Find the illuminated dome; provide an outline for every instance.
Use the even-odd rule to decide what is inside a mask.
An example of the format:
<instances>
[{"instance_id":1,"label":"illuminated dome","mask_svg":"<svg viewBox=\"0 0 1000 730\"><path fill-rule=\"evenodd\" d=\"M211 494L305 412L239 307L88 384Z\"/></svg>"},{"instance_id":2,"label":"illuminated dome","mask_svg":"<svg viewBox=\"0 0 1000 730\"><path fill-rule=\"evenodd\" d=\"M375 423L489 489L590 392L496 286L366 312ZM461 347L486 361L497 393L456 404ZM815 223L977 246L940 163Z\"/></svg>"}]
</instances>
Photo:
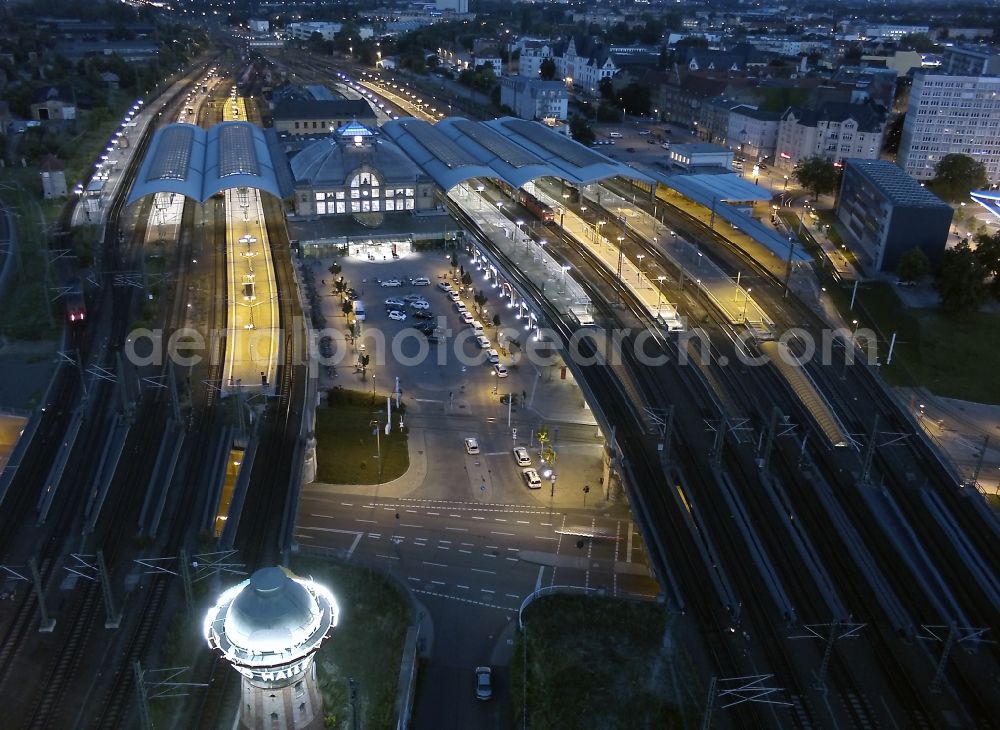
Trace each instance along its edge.
<instances>
[{"instance_id":1,"label":"illuminated dome","mask_svg":"<svg viewBox=\"0 0 1000 730\"><path fill-rule=\"evenodd\" d=\"M277 567L259 569L247 580L223 593L205 618L205 637L211 647L220 651L225 659L247 676L262 681L271 681L297 672L297 666L313 654L337 623L339 611L335 599L326 588Z\"/></svg>"}]
</instances>

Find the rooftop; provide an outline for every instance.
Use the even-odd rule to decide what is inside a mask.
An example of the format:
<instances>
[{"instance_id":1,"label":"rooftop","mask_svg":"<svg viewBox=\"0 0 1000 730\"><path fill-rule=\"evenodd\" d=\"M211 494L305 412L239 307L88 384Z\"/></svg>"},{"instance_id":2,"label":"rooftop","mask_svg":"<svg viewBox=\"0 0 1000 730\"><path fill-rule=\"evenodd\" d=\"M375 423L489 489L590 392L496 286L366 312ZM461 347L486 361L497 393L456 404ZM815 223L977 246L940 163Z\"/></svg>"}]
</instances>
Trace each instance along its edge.
<instances>
[{"instance_id":1,"label":"rooftop","mask_svg":"<svg viewBox=\"0 0 1000 730\"><path fill-rule=\"evenodd\" d=\"M950 206L935 195L898 166L887 160L875 160L845 159L846 169L853 170L870 181L877 187L896 205L911 207L940 208L950 208Z\"/></svg>"},{"instance_id":2,"label":"rooftop","mask_svg":"<svg viewBox=\"0 0 1000 730\"><path fill-rule=\"evenodd\" d=\"M374 118L374 112L368 102L362 99L333 99L317 100L285 99L278 102L274 108L272 116L274 120L291 120L295 119L326 120L337 117Z\"/></svg>"}]
</instances>

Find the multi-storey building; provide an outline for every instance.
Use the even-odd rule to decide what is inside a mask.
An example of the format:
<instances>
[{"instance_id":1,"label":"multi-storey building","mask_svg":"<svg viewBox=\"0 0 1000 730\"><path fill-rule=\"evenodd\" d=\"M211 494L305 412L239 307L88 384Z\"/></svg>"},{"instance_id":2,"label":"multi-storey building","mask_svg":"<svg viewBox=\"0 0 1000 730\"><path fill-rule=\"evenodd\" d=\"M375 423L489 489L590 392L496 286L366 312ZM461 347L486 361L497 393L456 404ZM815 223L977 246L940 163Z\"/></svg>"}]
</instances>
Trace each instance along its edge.
<instances>
[{"instance_id":1,"label":"multi-storey building","mask_svg":"<svg viewBox=\"0 0 1000 730\"><path fill-rule=\"evenodd\" d=\"M945 249L954 210L889 161L847 159L845 165L836 211L837 216L866 254L872 267L877 271L893 271L898 267L900 257L910 249L921 248L935 266L939 262Z\"/></svg>"},{"instance_id":2,"label":"multi-storey building","mask_svg":"<svg viewBox=\"0 0 1000 730\"><path fill-rule=\"evenodd\" d=\"M518 66L518 75L528 78L539 78L542 61L553 58L552 44L547 41L535 40L529 40L521 44Z\"/></svg>"},{"instance_id":3,"label":"multi-storey building","mask_svg":"<svg viewBox=\"0 0 1000 730\"><path fill-rule=\"evenodd\" d=\"M618 70L608 49L598 43L595 39L587 37L569 38L571 39L557 45L553 52L559 78L567 79L575 86L591 93L597 93L601 79L614 77Z\"/></svg>"},{"instance_id":4,"label":"multi-storey building","mask_svg":"<svg viewBox=\"0 0 1000 730\"><path fill-rule=\"evenodd\" d=\"M953 46L945 49L942 54L939 72L951 75L975 76L1000 74L1000 55L994 48Z\"/></svg>"},{"instance_id":5,"label":"multi-storey building","mask_svg":"<svg viewBox=\"0 0 1000 730\"><path fill-rule=\"evenodd\" d=\"M781 115L774 112L763 111L754 106L740 105L730 109L727 142L730 147L737 150L749 161L759 161L774 157Z\"/></svg>"},{"instance_id":6,"label":"multi-storey building","mask_svg":"<svg viewBox=\"0 0 1000 730\"><path fill-rule=\"evenodd\" d=\"M877 159L881 149L886 120L885 110L871 103L859 104L827 102L814 109L791 107L782 115L778 130L775 163L779 168L790 170L802 159L818 155L837 164L848 158Z\"/></svg>"},{"instance_id":7,"label":"multi-storey building","mask_svg":"<svg viewBox=\"0 0 1000 730\"><path fill-rule=\"evenodd\" d=\"M530 120L545 121L549 123L566 120L568 111L568 95L564 81L548 81L520 76L507 76L501 78L501 104L510 107L519 118Z\"/></svg>"},{"instance_id":8,"label":"multi-storey building","mask_svg":"<svg viewBox=\"0 0 1000 730\"><path fill-rule=\"evenodd\" d=\"M957 76L923 73L917 73L914 78L901 138L897 162L904 170L917 179L932 179L937 165L945 155L954 153L965 154L984 164L989 184L1000 184L1000 76Z\"/></svg>"}]
</instances>

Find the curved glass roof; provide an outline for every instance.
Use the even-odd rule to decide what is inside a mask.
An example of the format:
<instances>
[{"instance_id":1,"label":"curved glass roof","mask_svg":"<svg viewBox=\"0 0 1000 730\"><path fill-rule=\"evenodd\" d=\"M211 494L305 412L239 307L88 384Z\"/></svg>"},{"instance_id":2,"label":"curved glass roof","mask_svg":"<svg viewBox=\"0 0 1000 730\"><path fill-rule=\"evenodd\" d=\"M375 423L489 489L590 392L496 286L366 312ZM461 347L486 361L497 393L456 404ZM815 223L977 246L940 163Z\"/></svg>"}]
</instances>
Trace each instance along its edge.
<instances>
[{"instance_id":1,"label":"curved glass roof","mask_svg":"<svg viewBox=\"0 0 1000 730\"><path fill-rule=\"evenodd\" d=\"M221 123L206 130L194 125L182 123L168 125L155 132L127 201L128 206L147 195L163 192L177 193L201 202L226 189L250 187L282 197L263 131L249 122L236 121Z\"/></svg>"},{"instance_id":2,"label":"curved glass roof","mask_svg":"<svg viewBox=\"0 0 1000 730\"><path fill-rule=\"evenodd\" d=\"M401 146L441 188L447 191L463 181L476 177L498 178L517 188L534 178L553 176L582 185L617 176L653 182L648 176L601 154L539 123L507 117L487 122L473 122L463 118L448 118L434 124L411 118L389 121L381 129Z\"/></svg>"},{"instance_id":3,"label":"curved glass roof","mask_svg":"<svg viewBox=\"0 0 1000 730\"><path fill-rule=\"evenodd\" d=\"M342 137L370 137L375 136L376 132L370 128L357 122L357 120L353 120L335 130L335 135Z\"/></svg>"}]
</instances>

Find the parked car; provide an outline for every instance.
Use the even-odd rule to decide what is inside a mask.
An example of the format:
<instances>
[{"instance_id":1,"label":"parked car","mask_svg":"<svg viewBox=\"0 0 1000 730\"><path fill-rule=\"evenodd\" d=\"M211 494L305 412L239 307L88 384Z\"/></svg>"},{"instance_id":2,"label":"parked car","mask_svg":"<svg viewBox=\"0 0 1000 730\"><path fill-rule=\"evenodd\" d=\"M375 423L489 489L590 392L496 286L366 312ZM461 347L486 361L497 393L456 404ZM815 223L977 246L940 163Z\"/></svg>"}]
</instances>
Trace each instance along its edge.
<instances>
[{"instance_id":1,"label":"parked car","mask_svg":"<svg viewBox=\"0 0 1000 730\"><path fill-rule=\"evenodd\" d=\"M410 308L417 310L429 310L430 305L427 301L423 300L418 300L410 303Z\"/></svg>"},{"instance_id":2,"label":"parked car","mask_svg":"<svg viewBox=\"0 0 1000 730\"><path fill-rule=\"evenodd\" d=\"M389 310L388 315L389 319L397 321L405 321L407 315L403 312L398 310Z\"/></svg>"},{"instance_id":3,"label":"parked car","mask_svg":"<svg viewBox=\"0 0 1000 730\"><path fill-rule=\"evenodd\" d=\"M460 314L466 312L467 308L464 302L456 301L453 305L456 311Z\"/></svg>"},{"instance_id":4,"label":"parked car","mask_svg":"<svg viewBox=\"0 0 1000 730\"><path fill-rule=\"evenodd\" d=\"M541 480L537 471L533 468L528 468L523 470L522 475L527 486L531 489L537 489L541 487Z\"/></svg>"},{"instance_id":5,"label":"parked car","mask_svg":"<svg viewBox=\"0 0 1000 730\"><path fill-rule=\"evenodd\" d=\"M434 315L430 312L426 310L418 310L413 312L411 316L412 316L416 319L423 320L430 320L434 318Z\"/></svg>"},{"instance_id":6,"label":"parked car","mask_svg":"<svg viewBox=\"0 0 1000 730\"><path fill-rule=\"evenodd\" d=\"M407 302L424 301L424 297L419 294L412 294L412 293L403 297L403 300Z\"/></svg>"},{"instance_id":7,"label":"parked car","mask_svg":"<svg viewBox=\"0 0 1000 730\"><path fill-rule=\"evenodd\" d=\"M447 295L450 301L454 302L458 302L460 299L460 295L458 291L450 290Z\"/></svg>"},{"instance_id":8,"label":"parked car","mask_svg":"<svg viewBox=\"0 0 1000 730\"><path fill-rule=\"evenodd\" d=\"M452 291L452 287L450 283L446 281L442 281L437 284L438 288L443 291L448 292Z\"/></svg>"},{"instance_id":9,"label":"parked car","mask_svg":"<svg viewBox=\"0 0 1000 730\"><path fill-rule=\"evenodd\" d=\"M390 297L385 300L385 305L393 307L406 307L406 302L398 298Z\"/></svg>"},{"instance_id":10,"label":"parked car","mask_svg":"<svg viewBox=\"0 0 1000 730\"><path fill-rule=\"evenodd\" d=\"M487 350L487 361L492 364L499 363L499 354L497 350L490 348L492 349Z\"/></svg>"},{"instance_id":11,"label":"parked car","mask_svg":"<svg viewBox=\"0 0 1000 730\"><path fill-rule=\"evenodd\" d=\"M492 699L491 668L487 666L480 666L475 668L476 684L476 699L484 701Z\"/></svg>"},{"instance_id":12,"label":"parked car","mask_svg":"<svg viewBox=\"0 0 1000 730\"><path fill-rule=\"evenodd\" d=\"M523 467L531 465L531 460L528 451L525 447L515 447L512 452L516 461L517 465Z\"/></svg>"},{"instance_id":13,"label":"parked car","mask_svg":"<svg viewBox=\"0 0 1000 730\"><path fill-rule=\"evenodd\" d=\"M488 349L491 343L488 338L483 335L478 335L476 338L476 342L481 349Z\"/></svg>"},{"instance_id":14,"label":"parked car","mask_svg":"<svg viewBox=\"0 0 1000 730\"><path fill-rule=\"evenodd\" d=\"M460 318L464 324L470 325L474 322L474 317L471 313L467 311L463 311L460 316Z\"/></svg>"},{"instance_id":15,"label":"parked car","mask_svg":"<svg viewBox=\"0 0 1000 730\"><path fill-rule=\"evenodd\" d=\"M465 438L464 441L466 452L471 455L475 455L480 453L479 446L478 442L476 438Z\"/></svg>"},{"instance_id":16,"label":"parked car","mask_svg":"<svg viewBox=\"0 0 1000 730\"><path fill-rule=\"evenodd\" d=\"M500 363L496 363L494 366L494 371L498 378L504 378L508 377L508 369L504 365Z\"/></svg>"},{"instance_id":17,"label":"parked car","mask_svg":"<svg viewBox=\"0 0 1000 730\"><path fill-rule=\"evenodd\" d=\"M383 280L379 282L381 287L400 287L402 284L400 280L396 279L386 279L388 280Z\"/></svg>"},{"instance_id":18,"label":"parked car","mask_svg":"<svg viewBox=\"0 0 1000 730\"><path fill-rule=\"evenodd\" d=\"M417 277L412 279L410 283L415 286L430 286L430 279L426 277Z\"/></svg>"},{"instance_id":19,"label":"parked car","mask_svg":"<svg viewBox=\"0 0 1000 730\"><path fill-rule=\"evenodd\" d=\"M346 294L349 300L354 301L359 299L360 295L358 291L352 287L346 290Z\"/></svg>"}]
</instances>

